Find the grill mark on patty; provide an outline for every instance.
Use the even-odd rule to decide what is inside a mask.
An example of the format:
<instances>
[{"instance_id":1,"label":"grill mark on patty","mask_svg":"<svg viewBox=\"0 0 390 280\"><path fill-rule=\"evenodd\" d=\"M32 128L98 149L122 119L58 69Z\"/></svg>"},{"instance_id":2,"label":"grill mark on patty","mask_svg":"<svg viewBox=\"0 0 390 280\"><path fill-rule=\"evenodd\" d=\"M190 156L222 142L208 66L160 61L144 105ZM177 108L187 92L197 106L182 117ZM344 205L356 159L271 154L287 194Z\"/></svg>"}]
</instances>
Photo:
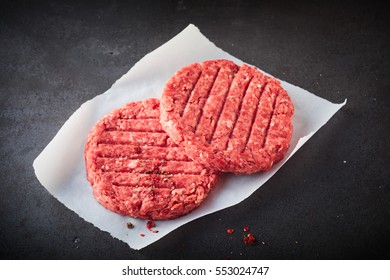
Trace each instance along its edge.
<instances>
[{"instance_id":1,"label":"grill mark on patty","mask_svg":"<svg viewBox=\"0 0 390 280\"><path fill-rule=\"evenodd\" d=\"M127 172L104 172L101 176L110 181L113 185L122 186L127 186L132 187L142 185L150 185L156 188L188 188L191 186L196 186L198 182L203 181L210 176L208 175L192 174L178 173L173 176L168 178L167 175L157 174L150 174ZM129 174L134 174L137 176L129 176ZM163 180L166 178L168 180Z\"/></svg>"},{"instance_id":2,"label":"grill mark on patty","mask_svg":"<svg viewBox=\"0 0 390 280\"><path fill-rule=\"evenodd\" d=\"M96 157L98 158L105 159L115 159L126 158L132 160L170 160L168 161L174 160L182 162L193 162L191 159L187 158L178 159L175 157L176 158L160 157L144 157L136 155L132 157L133 156L125 155L100 155Z\"/></svg>"},{"instance_id":3,"label":"grill mark on patty","mask_svg":"<svg viewBox=\"0 0 390 280\"><path fill-rule=\"evenodd\" d=\"M227 98L229 95L233 84L237 76L238 75L234 75L234 77L230 82L227 88L227 90L222 101L222 105L221 105L219 110L218 111L217 117L215 122L213 125L209 138L206 138L207 142L210 144L213 138L219 122L225 106L227 99Z\"/></svg>"},{"instance_id":4,"label":"grill mark on patty","mask_svg":"<svg viewBox=\"0 0 390 280\"><path fill-rule=\"evenodd\" d=\"M150 192L150 195L157 195L155 194L163 191L166 191L170 193L172 191L172 187L160 187L156 188L155 185L140 185L140 184L133 186L135 185L130 185L113 183L112 185L113 189L116 194L116 196L120 195L120 191L126 192L127 190L131 193L135 190L145 191ZM179 186L174 188L182 190L186 187L182 187ZM130 195L126 193L123 195L127 196Z\"/></svg>"},{"instance_id":5,"label":"grill mark on patty","mask_svg":"<svg viewBox=\"0 0 390 280\"><path fill-rule=\"evenodd\" d=\"M219 119L213 134L211 141L216 148L217 146L219 150L224 150L228 141L229 134L233 127L234 119L237 115L237 110L241 99L251 79L252 73L248 71L249 67L245 65L243 65L236 74L225 103L220 115Z\"/></svg>"},{"instance_id":6,"label":"grill mark on patty","mask_svg":"<svg viewBox=\"0 0 390 280\"><path fill-rule=\"evenodd\" d=\"M178 173L199 174L203 171L203 167L201 165L194 163L190 161L180 160L172 160L168 161L164 159L147 158L145 159L138 159L120 158L116 157L112 158L108 158L98 157L96 160L96 167L104 172L114 171L117 172L125 172L146 173L144 174L150 173L159 174L157 173L166 174L174 174Z\"/></svg>"},{"instance_id":7,"label":"grill mark on patty","mask_svg":"<svg viewBox=\"0 0 390 280\"><path fill-rule=\"evenodd\" d=\"M248 142L252 133L254 126L255 119L257 115L258 110L260 106L260 103L262 95L267 85L267 81L264 85L262 85L258 98L257 98L258 100L256 104L257 104L251 117L251 120L250 125L248 131L247 129L248 133L245 136L245 140L241 150L241 153L244 152L248 144Z\"/></svg>"},{"instance_id":8,"label":"grill mark on patty","mask_svg":"<svg viewBox=\"0 0 390 280\"><path fill-rule=\"evenodd\" d=\"M207 99L204 103L202 109L202 114L199 118L198 123L194 132L192 133L199 135L203 138L208 142L212 140L211 136L213 132L213 129L216 125L218 120L217 116L222 110L223 102L220 102L225 99L231 86L235 74L238 70L238 66L234 64L222 64L215 82L208 95ZM207 64L203 66L207 68Z\"/></svg>"},{"instance_id":9,"label":"grill mark on patty","mask_svg":"<svg viewBox=\"0 0 390 280\"><path fill-rule=\"evenodd\" d=\"M105 131L112 131L110 132L117 131L138 132L142 132L146 133L150 132L152 133L154 132L165 133L161 126L159 119L154 118L150 118L146 119L117 119L106 123L105 126Z\"/></svg>"},{"instance_id":10,"label":"grill mark on patty","mask_svg":"<svg viewBox=\"0 0 390 280\"><path fill-rule=\"evenodd\" d=\"M270 129L271 121L272 123L272 118L274 117L276 101L277 100L277 96L276 96L273 102L271 116L270 115L269 121L267 126L266 131L264 135L263 142L261 147L264 148L266 142L267 136L268 138L268 133Z\"/></svg>"},{"instance_id":11,"label":"grill mark on patty","mask_svg":"<svg viewBox=\"0 0 390 280\"><path fill-rule=\"evenodd\" d=\"M216 73L213 78L213 80L211 84L206 92L206 96L203 96L205 97L201 99L197 106L200 112L200 113L196 115L195 120L195 124L193 127L192 131L194 132L196 131L201 119L203 115L205 103L206 103L214 86L215 85L219 75L221 68L218 68L217 72Z\"/></svg>"},{"instance_id":12,"label":"grill mark on patty","mask_svg":"<svg viewBox=\"0 0 390 280\"><path fill-rule=\"evenodd\" d=\"M159 120L159 117L157 116L146 116L148 115L140 116L135 116L133 117L124 115L120 115L117 119L118 120Z\"/></svg>"},{"instance_id":13,"label":"grill mark on patty","mask_svg":"<svg viewBox=\"0 0 390 280\"><path fill-rule=\"evenodd\" d=\"M253 76L252 76L249 81L244 90L242 97L240 95L240 101L236 112L234 117L233 124L232 128L229 133L228 138L225 145L224 150L227 150L229 142L231 139L238 120L241 114L242 106L243 102L248 91L250 85L253 79Z\"/></svg>"},{"instance_id":14,"label":"grill mark on patty","mask_svg":"<svg viewBox=\"0 0 390 280\"><path fill-rule=\"evenodd\" d=\"M274 106L276 98L276 94L273 90L273 82L270 82L265 86L259 101L258 111L256 112L256 116L253 124L251 133L248 140L247 146L250 150L254 151L258 151L263 148L264 139L271 119L272 114L274 110Z\"/></svg>"},{"instance_id":15,"label":"grill mark on patty","mask_svg":"<svg viewBox=\"0 0 390 280\"><path fill-rule=\"evenodd\" d=\"M133 170L126 170L120 171L110 170L104 171L106 170L102 170L103 173L107 173L124 174L140 174L145 175L162 176L160 177L165 176L166 179L170 179L174 176L179 175L201 175L201 173L199 172L184 171L180 172L173 173L169 172L165 172L156 170L137 171Z\"/></svg>"},{"instance_id":16,"label":"grill mark on patty","mask_svg":"<svg viewBox=\"0 0 390 280\"><path fill-rule=\"evenodd\" d=\"M97 157L108 158L115 158L126 157L130 159L155 159L164 160L191 161L182 151L182 149L177 147L169 147L169 149L166 147L159 147L147 145L133 146L135 145L125 145L119 144L115 146L108 144L102 144L97 147L101 149L97 151Z\"/></svg>"},{"instance_id":17,"label":"grill mark on patty","mask_svg":"<svg viewBox=\"0 0 390 280\"><path fill-rule=\"evenodd\" d=\"M201 76L202 76L202 71L200 71L194 83L192 83L192 87L189 94L186 95L186 100L184 101L184 105L180 113L181 118L182 117L184 113L187 106L189 100L199 81Z\"/></svg>"},{"instance_id":18,"label":"grill mark on patty","mask_svg":"<svg viewBox=\"0 0 390 280\"><path fill-rule=\"evenodd\" d=\"M144 108L140 108L131 104L129 106L118 112L118 116L114 119L124 119L122 120L131 119L135 119L139 120L148 119L159 119L159 110L149 110L145 112Z\"/></svg>"},{"instance_id":19,"label":"grill mark on patty","mask_svg":"<svg viewBox=\"0 0 390 280\"><path fill-rule=\"evenodd\" d=\"M159 129L155 129L151 127L140 127L138 128L127 129L125 128L113 128L107 129L103 132L113 133L118 132L125 132L130 133L134 132L141 133L159 133L163 134L166 132L164 131Z\"/></svg>"},{"instance_id":20,"label":"grill mark on patty","mask_svg":"<svg viewBox=\"0 0 390 280\"><path fill-rule=\"evenodd\" d=\"M147 132L147 137L145 137L145 132L123 131L104 131L101 135L100 140L99 138L98 144L109 144L113 145L122 144L145 145L149 144L151 145L163 147L167 146L168 135L162 132Z\"/></svg>"}]
</instances>

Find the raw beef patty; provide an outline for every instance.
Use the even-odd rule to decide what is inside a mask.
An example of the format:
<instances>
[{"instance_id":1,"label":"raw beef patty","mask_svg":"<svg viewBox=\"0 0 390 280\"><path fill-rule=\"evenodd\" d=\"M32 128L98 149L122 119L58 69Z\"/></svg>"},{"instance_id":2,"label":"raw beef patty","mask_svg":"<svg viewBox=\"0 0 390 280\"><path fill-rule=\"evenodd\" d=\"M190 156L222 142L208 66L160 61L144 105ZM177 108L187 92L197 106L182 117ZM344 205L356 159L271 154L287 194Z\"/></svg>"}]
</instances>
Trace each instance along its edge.
<instances>
[{"instance_id":1,"label":"raw beef patty","mask_svg":"<svg viewBox=\"0 0 390 280\"><path fill-rule=\"evenodd\" d=\"M99 120L92 129L88 137L85 150L87 177L93 189L93 194L100 203L108 209L121 214L139 218L156 220L177 218L188 213L199 206L216 183L218 179L218 173L207 170L203 165L188 158L183 148L177 146L163 130L159 121L159 101L155 99L149 99L142 102L132 102L121 108L116 110Z\"/></svg>"},{"instance_id":2,"label":"raw beef patty","mask_svg":"<svg viewBox=\"0 0 390 280\"><path fill-rule=\"evenodd\" d=\"M161 123L163 128L167 133L179 146L184 147L189 157L200 161L207 166L215 170L239 174L270 170L271 166L283 158L288 148L293 130L292 119L294 110L293 105L287 93L276 79L265 75L256 68L244 64L240 67L228 60L213 60L200 63L195 63L187 66L175 73L165 85L161 101Z\"/></svg>"}]
</instances>

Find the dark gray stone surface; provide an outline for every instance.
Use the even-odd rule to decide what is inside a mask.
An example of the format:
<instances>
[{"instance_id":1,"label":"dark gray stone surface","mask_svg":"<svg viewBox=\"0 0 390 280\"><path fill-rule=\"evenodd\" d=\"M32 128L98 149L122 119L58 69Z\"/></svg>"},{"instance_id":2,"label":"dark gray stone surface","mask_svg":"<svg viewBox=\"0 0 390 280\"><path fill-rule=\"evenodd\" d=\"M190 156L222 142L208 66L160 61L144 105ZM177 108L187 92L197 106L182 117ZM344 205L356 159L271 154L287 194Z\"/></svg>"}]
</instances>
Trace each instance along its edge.
<instances>
[{"instance_id":1,"label":"dark gray stone surface","mask_svg":"<svg viewBox=\"0 0 390 280\"><path fill-rule=\"evenodd\" d=\"M9 1L0 6L0 158L0 259L309 259L367 259L390 258L390 219L389 150L390 61L389 16L385 5L369 1L182 1ZM348 102L277 174L249 198L238 205L196 220L176 230L159 241L140 251L132 250L124 243L99 230L62 205L41 186L34 174L32 163L72 113L84 102L105 91L140 59L184 29L189 23L193 23L216 45L247 62L255 65L277 77L304 88L333 102L341 103L347 97ZM241 244L243 226L249 226L258 241L252 248ZM225 233L228 227L237 230L232 236Z\"/></svg>"}]
</instances>

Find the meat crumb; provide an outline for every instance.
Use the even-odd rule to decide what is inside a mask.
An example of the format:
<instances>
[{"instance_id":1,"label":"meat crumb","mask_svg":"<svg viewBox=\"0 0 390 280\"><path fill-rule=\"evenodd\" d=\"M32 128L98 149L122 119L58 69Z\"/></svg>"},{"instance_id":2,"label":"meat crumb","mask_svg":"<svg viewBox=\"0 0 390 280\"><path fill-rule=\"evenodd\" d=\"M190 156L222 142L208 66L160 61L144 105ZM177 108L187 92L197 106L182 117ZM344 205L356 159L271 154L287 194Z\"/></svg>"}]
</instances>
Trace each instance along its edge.
<instances>
[{"instance_id":1,"label":"meat crumb","mask_svg":"<svg viewBox=\"0 0 390 280\"><path fill-rule=\"evenodd\" d=\"M156 226L155 222L153 221L148 221L146 225L149 231L150 231L154 233L158 233L160 231L156 230L151 229Z\"/></svg>"},{"instance_id":2,"label":"meat crumb","mask_svg":"<svg viewBox=\"0 0 390 280\"><path fill-rule=\"evenodd\" d=\"M253 246L255 244L256 240L254 236L250 233L248 233L248 234L244 236L243 242L246 246L247 245Z\"/></svg>"}]
</instances>

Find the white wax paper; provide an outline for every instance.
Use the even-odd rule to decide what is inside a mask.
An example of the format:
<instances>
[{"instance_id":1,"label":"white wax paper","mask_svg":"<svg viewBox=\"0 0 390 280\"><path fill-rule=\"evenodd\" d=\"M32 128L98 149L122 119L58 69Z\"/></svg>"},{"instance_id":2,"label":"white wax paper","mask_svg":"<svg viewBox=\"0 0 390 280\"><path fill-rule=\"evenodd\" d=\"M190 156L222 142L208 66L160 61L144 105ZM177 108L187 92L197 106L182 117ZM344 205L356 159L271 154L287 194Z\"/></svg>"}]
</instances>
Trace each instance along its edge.
<instances>
[{"instance_id":1,"label":"white wax paper","mask_svg":"<svg viewBox=\"0 0 390 280\"><path fill-rule=\"evenodd\" d=\"M139 101L151 97L160 98L165 83L171 75L184 66L191 63L214 59L229 59L240 65L244 62L218 48L211 42L193 25L189 25L178 35L154 51L148 54L137 63L106 92L84 103L66 122L53 139L36 159L33 164L37 178L49 192L67 207L98 228L127 243L131 248L140 249L156 241L173 230L194 219L239 203L249 196L260 187L321 127L346 103L338 104L331 103L287 82L282 82L282 86L287 90L295 106L295 112L293 120L294 130L289 151L284 160L279 163L268 172L251 175L236 176L231 174L225 174L206 200L198 209L183 217L168 221L156 221L157 234L146 229L146 221L123 216L107 210L94 199L91 188L86 178L85 166L83 157L86 138L92 126L102 117L114 109L122 106L131 101ZM125 224L129 221L136 226L132 229L128 229Z\"/></svg>"}]
</instances>

